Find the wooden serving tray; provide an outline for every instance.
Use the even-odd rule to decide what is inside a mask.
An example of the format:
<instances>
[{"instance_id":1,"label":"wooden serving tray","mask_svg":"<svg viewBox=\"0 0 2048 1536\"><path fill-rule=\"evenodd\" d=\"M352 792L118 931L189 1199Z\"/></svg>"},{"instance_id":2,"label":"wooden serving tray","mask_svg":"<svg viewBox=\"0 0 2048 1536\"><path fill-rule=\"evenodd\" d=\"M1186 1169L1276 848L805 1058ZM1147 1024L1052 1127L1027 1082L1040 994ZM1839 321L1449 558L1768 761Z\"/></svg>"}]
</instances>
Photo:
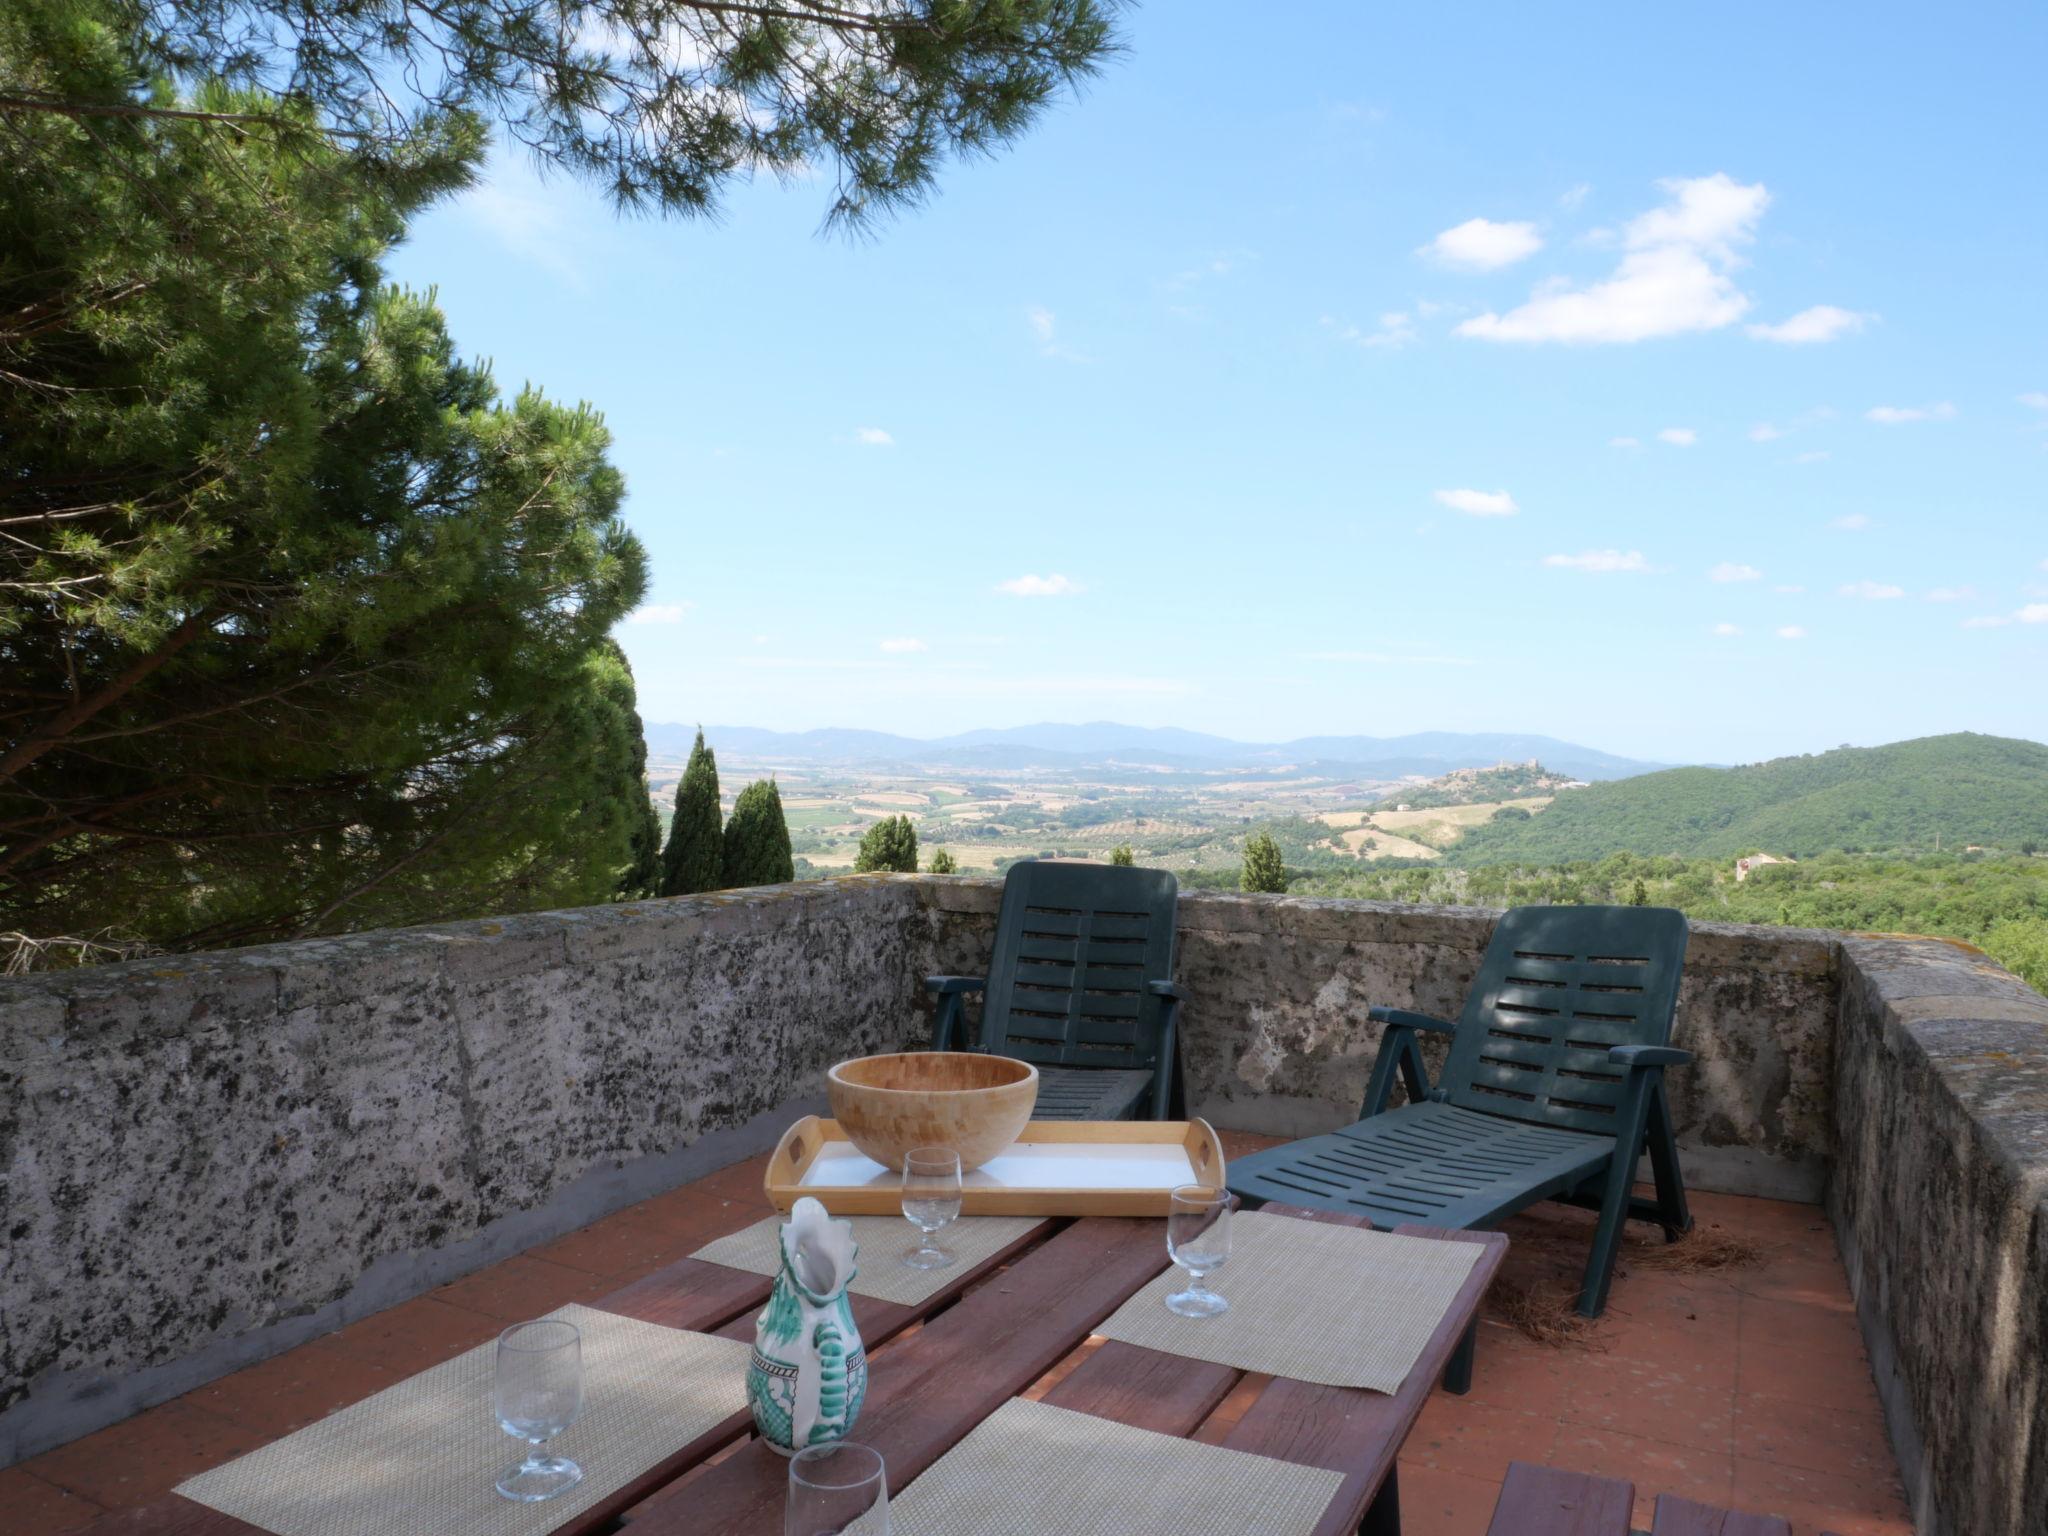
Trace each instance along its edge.
<instances>
[{"instance_id":1,"label":"wooden serving tray","mask_svg":"<svg viewBox=\"0 0 2048 1536\"><path fill-rule=\"evenodd\" d=\"M1218 1136L1206 1121L1175 1122L1030 1122L1010 1149L964 1176L962 1215L1115 1216L1165 1216L1172 1187L1188 1183L1223 1184L1226 1162ZM764 1179L766 1195L778 1209L788 1211L799 1197L816 1197L832 1215L895 1215L901 1212L900 1176L857 1152L834 1120L807 1115L786 1133L770 1160Z\"/></svg>"}]
</instances>

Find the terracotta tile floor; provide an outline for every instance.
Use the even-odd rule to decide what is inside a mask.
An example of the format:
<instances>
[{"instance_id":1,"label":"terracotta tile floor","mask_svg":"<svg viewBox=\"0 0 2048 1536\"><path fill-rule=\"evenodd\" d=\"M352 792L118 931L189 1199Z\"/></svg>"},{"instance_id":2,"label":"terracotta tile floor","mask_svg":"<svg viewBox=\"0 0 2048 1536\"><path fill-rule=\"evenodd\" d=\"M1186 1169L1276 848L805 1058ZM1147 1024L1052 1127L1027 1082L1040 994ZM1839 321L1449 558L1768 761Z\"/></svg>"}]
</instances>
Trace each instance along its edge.
<instances>
[{"instance_id":1,"label":"terracotta tile floor","mask_svg":"<svg viewBox=\"0 0 2048 1536\"><path fill-rule=\"evenodd\" d=\"M1483 1323L1474 1389L1465 1397L1436 1394L1403 1451L1400 1468L1406 1536L1483 1536L1509 1460L1541 1461L1636 1482L1638 1525L1648 1527L1652 1497L1662 1491L1790 1518L1797 1536L1911 1536L1911 1527L1830 1227L1816 1207L1695 1194L1692 1208L1701 1227L1750 1240L1760 1252L1752 1264L1689 1274L1624 1259L1606 1318L1575 1343L1536 1343L1510 1324L1497 1305ZM81 1527L104 1511L150 1502L190 1476L491 1337L509 1321L616 1289L757 1218L769 1208L759 1186L764 1159L753 1159L636 1206L0 1473L0 1536L51 1536ZM1551 1210L1509 1224L1517 1243L1497 1289L1564 1292L1585 1252L1582 1213ZM1225 1136L1232 1152L1270 1143L1261 1138Z\"/></svg>"}]
</instances>

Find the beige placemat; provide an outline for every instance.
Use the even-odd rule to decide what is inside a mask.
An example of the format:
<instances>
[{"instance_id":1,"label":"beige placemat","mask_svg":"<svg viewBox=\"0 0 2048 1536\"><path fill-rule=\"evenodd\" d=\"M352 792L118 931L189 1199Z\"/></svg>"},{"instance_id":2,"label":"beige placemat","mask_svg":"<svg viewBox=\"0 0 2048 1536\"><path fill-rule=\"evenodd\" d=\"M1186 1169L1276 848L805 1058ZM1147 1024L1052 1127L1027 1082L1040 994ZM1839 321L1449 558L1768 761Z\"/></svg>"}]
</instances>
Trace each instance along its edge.
<instances>
[{"instance_id":1,"label":"beige placemat","mask_svg":"<svg viewBox=\"0 0 2048 1536\"><path fill-rule=\"evenodd\" d=\"M939 1246L956 1256L953 1264L933 1271L908 1268L901 1260L918 1246L919 1232L901 1217L850 1216L858 1249L858 1273L848 1289L855 1294L911 1306L923 1301L1042 1222L1044 1217L967 1217L953 1222L936 1235ZM690 1257L770 1277L780 1272L779 1231L786 1219L778 1214L697 1249Z\"/></svg>"},{"instance_id":2,"label":"beige placemat","mask_svg":"<svg viewBox=\"0 0 2048 1536\"><path fill-rule=\"evenodd\" d=\"M548 1453L574 1458L586 1473L579 1485L550 1501L519 1505L496 1493L495 1480L522 1457L522 1445L498 1428L491 1401L495 1340L178 1486L178 1494L282 1536L542 1536L745 1408L746 1343L665 1327L572 1304L547 1315L575 1323L582 1332L585 1407L577 1423L548 1444Z\"/></svg>"},{"instance_id":3,"label":"beige placemat","mask_svg":"<svg viewBox=\"0 0 2048 1536\"><path fill-rule=\"evenodd\" d=\"M1234 1216L1229 1263L1209 1277L1209 1285L1231 1303L1228 1311L1214 1318L1188 1319L1166 1310L1164 1297L1187 1286L1186 1273L1174 1267L1119 1308L1097 1331L1107 1337L1181 1356L1318 1384L1357 1387L1390 1393L1400 1388L1482 1251L1479 1244L1362 1230L1256 1211Z\"/></svg>"},{"instance_id":4,"label":"beige placemat","mask_svg":"<svg viewBox=\"0 0 2048 1536\"><path fill-rule=\"evenodd\" d=\"M891 1502L891 1536L1153 1536L1308 1536L1343 1482L1343 1474L1143 1430L1040 1402L1013 1398L922 1474Z\"/></svg>"}]
</instances>

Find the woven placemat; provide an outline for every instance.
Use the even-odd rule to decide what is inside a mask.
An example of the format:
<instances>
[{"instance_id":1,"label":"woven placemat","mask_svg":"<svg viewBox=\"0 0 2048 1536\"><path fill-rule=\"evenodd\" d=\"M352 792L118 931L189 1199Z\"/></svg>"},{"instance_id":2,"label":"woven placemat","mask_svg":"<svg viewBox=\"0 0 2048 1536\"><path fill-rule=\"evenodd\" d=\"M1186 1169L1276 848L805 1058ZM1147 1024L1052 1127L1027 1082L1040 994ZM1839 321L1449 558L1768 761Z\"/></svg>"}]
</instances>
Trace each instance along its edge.
<instances>
[{"instance_id":1,"label":"woven placemat","mask_svg":"<svg viewBox=\"0 0 2048 1536\"><path fill-rule=\"evenodd\" d=\"M1013 1398L891 1500L891 1536L1153 1536L1308 1536L1343 1482L1343 1474L1143 1430L1040 1402Z\"/></svg>"},{"instance_id":2,"label":"woven placemat","mask_svg":"<svg viewBox=\"0 0 2048 1536\"><path fill-rule=\"evenodd\" d=\"M1135 1295L1096 1331L1107 1337L1198 1360L1320 1384L1394 1392L1402 1385L1482 1251L1479 1244L1370 1231L1255 1211L1235 1215L1230 1260L1208 1283L1231 1304L1219 1317L1188 1319L1168 1311L1164 1298L1187 1285L1187 1274L1175 1267Z\"/></svg>"},{"instance_id":3,"label":"woven placemat","mask_svg":"<svg viewBox=\"0 0 2048 1536\"><path fill-rule=\"evenodd\" d=\"M584 1411L576 1424L548 1444L547 1454L571 1457L585 1469L582 1481L564 1495L541 1503L517 1504L496 1493L495 1480L522 1457L523 1447L498 1427L491 1400L495 1340L178 1486L178 1494L282 1536L544 1536L729 1417L745 1411L746 1343L674 1329L571 1304L547 1315L574 1323L582 1332Z\"/></svg>"},{"instance_id":4,"label":"woven placemat","mask_svg":"<svg viewBox=\"0 0 2048 1536\"><path fill-rule=\"evenodd\" d=\"M1044 1221L1042 1217L967 1217L953 1222L935 1236L940 1247L955 1255L955 1263L932 1271L908 1268L901 1260L919 1246L919 1232L901 1217L850 1216L858 1249L858 1273L848 1289L856 1295L907 1305L922 1302ZM697 1249L690 1257L761 1275L774 1276L780 1271L779 1231L786 1219L775 1215Z\"/></svg>"}]
</instances>

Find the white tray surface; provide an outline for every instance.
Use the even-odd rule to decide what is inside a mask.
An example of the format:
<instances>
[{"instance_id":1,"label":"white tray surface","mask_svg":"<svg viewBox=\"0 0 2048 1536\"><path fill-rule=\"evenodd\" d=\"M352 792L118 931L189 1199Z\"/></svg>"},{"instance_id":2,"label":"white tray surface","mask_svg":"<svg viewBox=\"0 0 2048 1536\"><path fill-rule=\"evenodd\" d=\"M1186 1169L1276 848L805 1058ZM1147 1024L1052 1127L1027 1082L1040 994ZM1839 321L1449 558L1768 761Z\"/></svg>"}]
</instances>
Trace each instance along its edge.
<instances>
[{"instance_id":1,"label":"white tray surface","mask_svg":"<svg viewBox=\"0 0 2048 1536\"><path fill-rule=\"evenodd\" d=\"M1198 1181L1185 1146L1177 1143L1116 1143L1048 1142L1020 1143L962 1178L965 1189L1163 1190ZM840 1189L900 1186L900 1176L861 1153L845 1140L826 1142L804 1173L799 1186Z\"/></svg>"}]
</instances>

